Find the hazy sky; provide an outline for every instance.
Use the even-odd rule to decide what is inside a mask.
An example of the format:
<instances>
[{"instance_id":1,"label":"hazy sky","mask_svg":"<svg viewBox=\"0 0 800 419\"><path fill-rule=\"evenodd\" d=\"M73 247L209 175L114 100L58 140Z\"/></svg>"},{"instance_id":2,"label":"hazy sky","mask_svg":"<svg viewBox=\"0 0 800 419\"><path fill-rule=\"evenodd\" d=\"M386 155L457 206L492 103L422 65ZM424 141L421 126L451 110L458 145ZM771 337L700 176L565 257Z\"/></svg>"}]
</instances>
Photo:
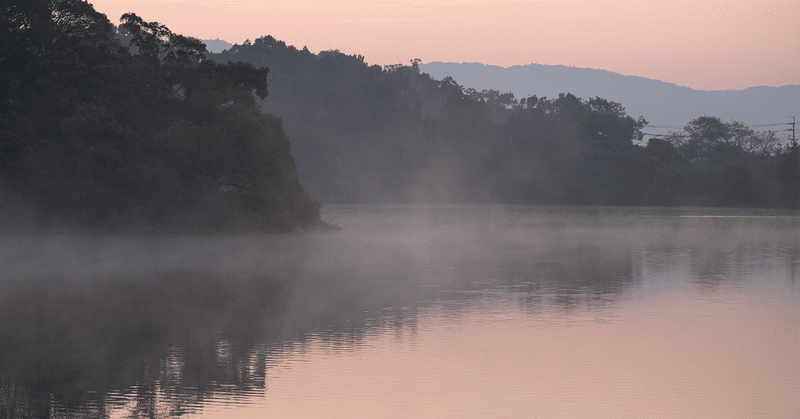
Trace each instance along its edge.
<instances>
[{"instance_id":1,"label":"hazy sky","mask_svg":"<svg viewBox=\"0 0 800 419\"><path fill-rule=\"evenodd\" d=\"M147 21L158 21L178 33L205 39L222 39L234 43L269 35L301 48L306 45L312 52L337 48L344 53L364 55L370 64L408 64L414 57L429 61L479 62L507 67L533 63L594 68L657 79L699 89L738 89L761 85L800 84L800 3L796 0L763 1L663 0L506 1L470 0L346 1L334 0L304 1L225 0L194 1L159 0L89 0L116 25L122 12L134 12Z\"/></svg>"}]
</instances>

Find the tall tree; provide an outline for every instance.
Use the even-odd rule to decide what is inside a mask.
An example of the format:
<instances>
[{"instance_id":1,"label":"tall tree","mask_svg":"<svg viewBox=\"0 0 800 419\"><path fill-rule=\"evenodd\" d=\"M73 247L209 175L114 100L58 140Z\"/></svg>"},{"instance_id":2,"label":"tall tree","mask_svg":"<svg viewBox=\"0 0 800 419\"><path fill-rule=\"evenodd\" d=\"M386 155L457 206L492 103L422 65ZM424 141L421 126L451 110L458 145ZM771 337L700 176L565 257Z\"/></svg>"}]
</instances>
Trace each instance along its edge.
<instances>
[{"instance_id":1,"label":"tall tree","mask_svg":"<svg viewBox=\"0 0 800 419\"><path fill-rule=\"evenodd\" d=\"M165 26L128 13L122 17L123 29L132 33L132 49L120 45L109 21L82 0L63 0L3 3L12 14L2 22L11 33L2 38L26 41L4 49L15 50L14 60L3 60L3 76L18 83L4 90L5 107L0 119L0 179L7 192L16 194L40 209L42 216L54 222L67 220L81 225L129 226L136 224L187 230L246 228L273 230L300 228L319 221L319 203L309 196L298 182L290 145L280 118L261 113L252 92L262 99L267 96L267 69L241 63L218 64L203 58L204 44L173 33Z\"/></svg>"}]
</instances>

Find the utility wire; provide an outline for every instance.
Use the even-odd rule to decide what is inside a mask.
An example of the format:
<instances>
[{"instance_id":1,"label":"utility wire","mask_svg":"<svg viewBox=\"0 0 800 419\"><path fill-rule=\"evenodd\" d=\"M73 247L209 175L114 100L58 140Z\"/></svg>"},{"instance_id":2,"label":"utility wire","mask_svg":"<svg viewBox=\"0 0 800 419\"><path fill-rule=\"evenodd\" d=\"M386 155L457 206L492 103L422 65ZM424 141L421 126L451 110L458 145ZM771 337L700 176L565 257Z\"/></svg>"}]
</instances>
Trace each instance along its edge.
<instances>
[{"instance_id":1,"label":"utility wire","mask_svg":"<svg viewBox=\"0 0 800 419\"><path fill-rule=\"evenodd\" d=\"M763 123L759 124L744 124L750 127L764 127L771 126L788 125L792 125L792 123ZM665 128L663 129L672 128L685 128L681 125L649 125L649 124L645 127L652 128Z\"/></svg>"},{"instance_id":2,"label":"utility wire","mask_svg":"<svg viewBox=\"0 0 800 419\"><path fill-rule=\"evenodd\" d=\"M759 124L749 125L747 126L754 127L764 127L769 126L788 125L792 125L792 123L773 123L769 124Z\"/></svg>"},{"instance_id":3,"label":"utility wire","mask_svg":"<svg viewBox=\"0 0 800 419\"><path fill-rule=\"evenodd\" d=\"M760 124L744 124L748 127L757 127L755 128L762 127L776 126L787 125L792 125L792 123L764 123ZM647 128L668 129L674 128L678 128L682 129L685 126L671 125L646 125ZM649 135L663 135L661 134L646 134Z\"/></svg>"}]
</instances>

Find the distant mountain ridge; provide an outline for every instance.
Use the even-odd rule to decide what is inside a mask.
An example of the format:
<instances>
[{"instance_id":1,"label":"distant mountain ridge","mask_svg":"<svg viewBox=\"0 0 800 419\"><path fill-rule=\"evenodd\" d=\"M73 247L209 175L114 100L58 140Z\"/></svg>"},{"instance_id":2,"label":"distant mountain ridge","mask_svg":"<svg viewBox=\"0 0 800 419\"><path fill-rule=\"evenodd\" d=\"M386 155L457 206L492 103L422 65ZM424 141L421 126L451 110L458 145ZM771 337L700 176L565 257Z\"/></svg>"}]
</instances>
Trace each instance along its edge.
<instances>
[{"instance_id":1,"label":"distant mountain ridge","mask_svg":"<svg viewBox=\"0 0 800 419\"><path fill-rule=\"evenodd\" d=\"M225 50L229 49L234 45L226 41L218 39L212 40L200 40L205 44L208 51L214 53L219 53Z\"/></svg>"},{"instance_id":2,"label":"distant mountain ridge","mask_svg":"<svg viewBox=\"0 0 800 419\"><path fill-rule=\"evenodd\" d=\"M533 64L512 66L508 68L478 63L456 63L432 62L418 65L421 70L436 79L451 76L458 84L478 90L490 89L513 93L517 100L531 96L554 98L560 93L570 93L585 99L598 96L622 104L628 114L635 117L644 116L651 126L674 126L674 128L646 128L647 132L661 133L671 130L676 131L696 117L706 115L719 117L724 121L735 120L751 125L791 122L791 116L800 117L800 85L789 85L778 87L761 86L738 90L705 91L638 76L628 76L604 70L552 65ZM758 129L784 130L787 126L772 126Z\"/></svg>"}]
</instances>

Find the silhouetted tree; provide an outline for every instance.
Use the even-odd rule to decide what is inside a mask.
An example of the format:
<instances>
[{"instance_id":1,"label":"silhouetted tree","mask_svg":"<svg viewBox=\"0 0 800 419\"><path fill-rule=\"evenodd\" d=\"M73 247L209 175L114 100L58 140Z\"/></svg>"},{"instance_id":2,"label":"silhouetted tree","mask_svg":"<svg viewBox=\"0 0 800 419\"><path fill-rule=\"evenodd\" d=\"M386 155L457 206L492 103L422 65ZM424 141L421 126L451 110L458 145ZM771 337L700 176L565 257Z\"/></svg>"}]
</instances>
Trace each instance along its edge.
<instances>
[{"instance_id":1,"label":"silhouetted tree","mask_svg":"<svg viewBox=\"0 0 800 419\"><path fill-rule=\"evenodd\" d=\"M174 34L162 24L146 22L134 14L124 14L122 27L130 36L132 49L121 45L110 22L82 0L37 1L4 1L2 51L9 51L8 59L0 58L3 81L3 107L0 116L0 174L4 189L37 207L46 222L69 221L82 225L127 227L136 224L186 230L246 228L277 230L304 227L319 220L319 204L301 188L281 118L261 114L253 93L263 100L267 94L267 69L239 62L220 64L202 58L206 47L199 41Z\"/></svg>"}]
</instances>

